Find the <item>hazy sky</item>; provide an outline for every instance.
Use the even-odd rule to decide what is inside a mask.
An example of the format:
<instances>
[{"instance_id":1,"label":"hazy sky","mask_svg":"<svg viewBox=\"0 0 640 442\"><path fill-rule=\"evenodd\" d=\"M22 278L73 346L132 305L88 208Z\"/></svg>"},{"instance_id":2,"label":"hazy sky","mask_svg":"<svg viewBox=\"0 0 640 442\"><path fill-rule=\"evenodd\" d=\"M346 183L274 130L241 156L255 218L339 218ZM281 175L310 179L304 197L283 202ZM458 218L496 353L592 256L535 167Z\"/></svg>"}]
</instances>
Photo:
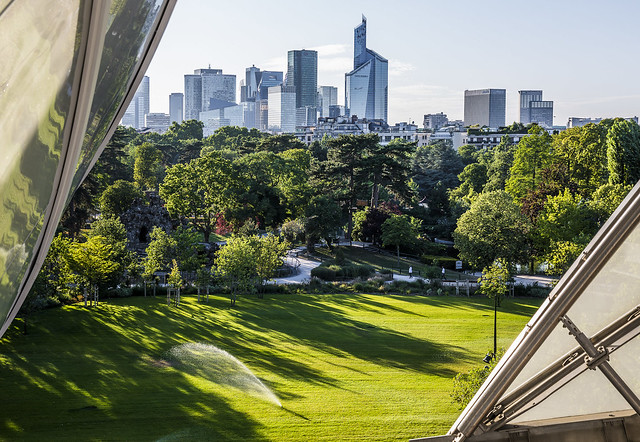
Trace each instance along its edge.
<instances>
[{"instance_id":1,"label":"hazy sky","mask_svg":"<svg viewBox=\"0 0 640 442\"><path fill-rule=\"evenodd\" d=\"M507 88L507 123L519 120L518 89L543 89L543 99L554 101L554 124L565 125L569 116L594 117L634 116L640 114L640 58L638 53L640 5L638 0L584 1L456 0L324 0L320 1L290 0L249 1L179 0L149 70L152 112L167 112L170 92L184 92L183 75L204 67L221 68L225 74L236 74L238 89L246 67L254 65L264 70L286 70L286 53L293 49L314 49L318 51L318 85L338 86L338 104L344 104L344 74L353 68L353 29L360 23L362 13L367 17L367 46L389 60L389 123L412 120L421 126L424 113L444 112L452 119L463 119L463 94L465 89Z\"/></svg>"}]
</instances>

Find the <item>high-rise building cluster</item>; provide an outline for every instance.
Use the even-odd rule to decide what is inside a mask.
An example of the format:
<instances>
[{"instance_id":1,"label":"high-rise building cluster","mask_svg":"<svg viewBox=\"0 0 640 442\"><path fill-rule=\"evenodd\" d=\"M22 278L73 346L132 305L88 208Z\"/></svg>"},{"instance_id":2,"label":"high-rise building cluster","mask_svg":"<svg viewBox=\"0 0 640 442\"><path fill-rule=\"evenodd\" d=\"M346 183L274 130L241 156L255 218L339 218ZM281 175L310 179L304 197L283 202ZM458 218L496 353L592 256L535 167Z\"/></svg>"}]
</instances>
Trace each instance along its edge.
<instances>
[{"instance_id":1,"label":"high-rise building cluster","mask_svg":"<svg viewBox=\"0 0 640 442\"><path fill-rule=\"evenodd\" d=\"M171 93L169 119L170 123L191 119L197 119L203 122L205 135L211 134L220 127L227 125L235 125L278 133L293 133L317 126L318 118L345 118L357 120L377 121L386 124L388 112L388 60L366 47L366 19L363 15L362 22L354 29L354 69L345 74L345 104L339 104L338 87L318 85L318 51L305 49L288 51L286 71L263 71L254 65L245 69L245 77L240 82L240 101L236 104L236 76L222 73L222 69L196 69L193 74L184 74L184 93ZM129 124L141 129L142 122Z\"/></svg>"}]
</instances>

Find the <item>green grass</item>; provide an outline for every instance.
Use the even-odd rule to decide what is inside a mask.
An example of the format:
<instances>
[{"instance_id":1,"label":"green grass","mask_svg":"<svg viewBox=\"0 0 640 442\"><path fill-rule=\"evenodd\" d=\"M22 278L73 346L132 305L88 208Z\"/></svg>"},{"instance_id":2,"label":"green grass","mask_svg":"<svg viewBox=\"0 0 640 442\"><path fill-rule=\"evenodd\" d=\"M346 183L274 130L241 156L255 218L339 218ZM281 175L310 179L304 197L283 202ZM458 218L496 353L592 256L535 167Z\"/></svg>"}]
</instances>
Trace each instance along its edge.
<instances>
[{"instance_id":1,"label":"green grass","mask_svg":"<svg viewBox=\"0 0 640 442\"><path fill-rule=\"evenodd\" d=\"M161 298L143 297L110 300L93 311L78 305L44 311L32 317L28 336L21 334L21 320L17 320L0 342L0 387L4 400L0 404L0 440L275 440L399 440L445 433L460 412L449 396L454 373L476 367L492 344L493 311L489 299L477 298L360 295L269 295L265 299L239 298L237 308L230 309L226 298L213 296L208 304L198 304L192 296L185 297L180 308L168 307ZM230 352L247 365L281 399L284 409L198 375L198 371L186 372L163 362L167 350L184 342L207 342ZM522 328L541 300L509 299L499 314L499 346L507 346Z\"/></svg>"}]
</instances>

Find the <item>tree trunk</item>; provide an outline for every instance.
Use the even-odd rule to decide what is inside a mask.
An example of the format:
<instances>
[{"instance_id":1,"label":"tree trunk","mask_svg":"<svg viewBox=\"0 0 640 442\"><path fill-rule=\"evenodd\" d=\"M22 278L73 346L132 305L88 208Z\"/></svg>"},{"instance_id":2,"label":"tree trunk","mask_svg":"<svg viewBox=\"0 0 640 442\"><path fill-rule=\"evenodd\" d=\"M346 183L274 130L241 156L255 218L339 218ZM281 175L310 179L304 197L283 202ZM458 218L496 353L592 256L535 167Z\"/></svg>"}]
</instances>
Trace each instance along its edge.
<instances>
[{"instance_id":1,"label":"tree trunk","mask_svg":"<svg viewBox=\"0 0 640 442\"><path fill-rule=\"evenodd\" d=\"M372 192L371 201L370 203L372 208L377 208L379 199L379 184L375 181L372 187Z\"/></svg>"}]
</instances>

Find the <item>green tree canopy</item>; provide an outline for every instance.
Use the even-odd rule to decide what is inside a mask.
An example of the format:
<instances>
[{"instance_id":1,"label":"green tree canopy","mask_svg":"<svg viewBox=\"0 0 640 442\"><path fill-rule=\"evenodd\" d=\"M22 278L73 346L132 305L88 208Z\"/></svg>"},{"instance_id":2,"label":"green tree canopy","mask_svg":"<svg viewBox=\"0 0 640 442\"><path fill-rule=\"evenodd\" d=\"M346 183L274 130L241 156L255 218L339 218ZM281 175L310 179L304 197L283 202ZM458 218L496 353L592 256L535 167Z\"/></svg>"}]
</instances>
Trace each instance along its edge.
<instances>
[{"instance_id":1,"label":"green tree canopy","mask_svg":"<svg viewBox=\"0 0 640 442\"><path fill-rule=\"evenodd\" d=\"M523 199L529 191L535 190L542 179L540 171L549 166L552 161L552 139L546 130L536 125L529 130L529 135L520 140L515 151L513 164L510 170L510 174L505 184L505 190L511 195L518 200Z\"/></svg>"},{"instance_id":2,"label":"green tree canopy","mask_svg":"<svg viewBox=\"0 0 640 442\"><path fill-rule=\"evenodd\" d=\"M130 208L133 202L137 198L141 198L142 194L134 183L122 180L119 180L107 187L100 197L100 208L103 214L114 215L120 215Z\"/></svg>"},{"instance_id":3,"label":"green tree canopy","mask_svg":"<svg viewBox=\"0 0 640 442\"><path fill-rule=\"evenodd\" d=\"M482 193L471 205L468 211L461 216L453 235L455 244L461 258L477 268L483 268L492 264L495 260L500 258L510 263L526 262L528 246L528 237L531 227L526 217L522 215L518 206L510 195L503 191Z\"/></svg>"}]
</instances>

